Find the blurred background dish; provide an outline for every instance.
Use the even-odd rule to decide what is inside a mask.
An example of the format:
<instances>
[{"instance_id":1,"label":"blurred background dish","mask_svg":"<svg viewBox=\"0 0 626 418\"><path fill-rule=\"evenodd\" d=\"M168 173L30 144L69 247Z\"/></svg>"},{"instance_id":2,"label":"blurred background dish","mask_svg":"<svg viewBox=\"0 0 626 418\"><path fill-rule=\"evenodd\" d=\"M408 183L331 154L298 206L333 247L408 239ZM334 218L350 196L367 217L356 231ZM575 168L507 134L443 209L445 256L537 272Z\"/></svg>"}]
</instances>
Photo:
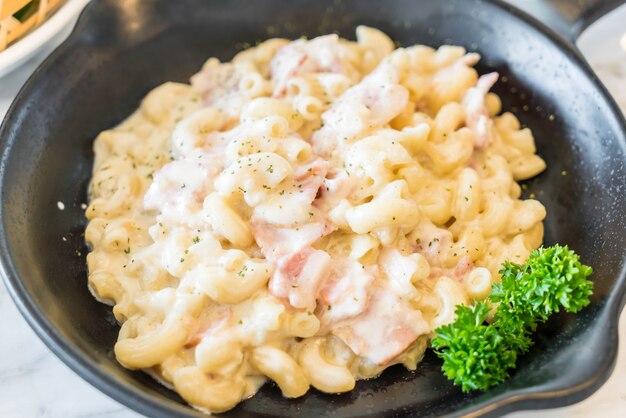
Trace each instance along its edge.
<instances>
[{"instance_id":1,"label":"blurred background dish","mask_svg":"<svg viewBox=\"0 0 626 418\"><path fill-rule=\"evenodd\" d=\"M12 43L18 40L31 29L41 24L50 15L54 12L61 2L58 0L3 0L0 6L0 51L4 50Z\"/></svg>"},{"instance_id":2,"label":"blurred background dish","mask_svg":"<svg viewBox=\"0 0 626 418\"><path fill-rule=\"evenodd\" d=\"M65 35L72 28L79 13L88 2L87 0L0 0L0 78L16 68L50 42L58 37Z\"/></svg>"}]
</instances>

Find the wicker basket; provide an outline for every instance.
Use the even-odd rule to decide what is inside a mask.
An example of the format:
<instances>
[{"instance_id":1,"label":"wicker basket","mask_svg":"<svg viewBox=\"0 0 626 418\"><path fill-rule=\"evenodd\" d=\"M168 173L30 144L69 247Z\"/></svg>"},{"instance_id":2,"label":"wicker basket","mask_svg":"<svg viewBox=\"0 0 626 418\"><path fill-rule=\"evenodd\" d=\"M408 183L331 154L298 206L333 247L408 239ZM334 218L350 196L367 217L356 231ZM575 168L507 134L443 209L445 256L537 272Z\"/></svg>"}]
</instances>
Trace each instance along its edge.
<instances>
[{"instance_id":1,"label":"wicker basket","mask_svg":"<svg viewBox=\"0 0 626 418\"><path fill-rule=\"evenodd\" d=\"M49 14L62 0L0 0L0 52L13 42L21 37L30 30L42 23Z\"/></svg>"}]
</instances>

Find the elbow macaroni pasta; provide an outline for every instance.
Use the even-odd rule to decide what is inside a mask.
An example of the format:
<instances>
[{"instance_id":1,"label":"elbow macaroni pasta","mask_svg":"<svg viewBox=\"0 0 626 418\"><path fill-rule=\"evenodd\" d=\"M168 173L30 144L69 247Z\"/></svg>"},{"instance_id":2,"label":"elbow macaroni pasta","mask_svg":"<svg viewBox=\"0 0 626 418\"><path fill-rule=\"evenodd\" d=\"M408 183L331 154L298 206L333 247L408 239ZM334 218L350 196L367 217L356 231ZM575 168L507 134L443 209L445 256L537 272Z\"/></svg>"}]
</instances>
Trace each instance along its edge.
<instances>
[{"instance_id":1,"label":"elbow macaroni pasta","mask_svg":"<svg viewBox=\"0 0 626 418\"><path fill-rule=\"evenodd\" d=\"M211 57L190 84L166 83L150 92L136 112L118 126L101 133L94 142L95 157L87 217L89 287L97 298L114 305L113 313L122 326L114 353L125 368L144 369L178 392L189 403L206 412L224 412L255 393L269 377L287 398L303 396L311 386L325 393L352 391L357 379L374 377L394 363L415 369L435 328L454 320L454 306L486 298L504 259L521 262L542 242L545 208L537 200L520 200L520 182L545 170L545 163L536 153L533 135L510 113L501 113L501 100L489 90L498 77L495 73L479 76L473 66L481 56L450 45L435 49L420 45L395 49L392 40L379 30L360 26L354 43L331 34L310 40L269 40L238 54L229 64Z\"/></svg>"}]
</instances>

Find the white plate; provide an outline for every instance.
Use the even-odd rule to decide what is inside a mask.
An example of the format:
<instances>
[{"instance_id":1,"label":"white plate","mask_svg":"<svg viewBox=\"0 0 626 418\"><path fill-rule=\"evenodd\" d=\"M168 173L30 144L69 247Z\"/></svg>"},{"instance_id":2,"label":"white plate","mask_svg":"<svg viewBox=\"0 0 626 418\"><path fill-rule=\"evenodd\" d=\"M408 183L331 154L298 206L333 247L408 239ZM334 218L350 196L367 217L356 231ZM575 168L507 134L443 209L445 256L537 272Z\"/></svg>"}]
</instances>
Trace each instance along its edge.
<instances>
[{"instance_id":1,"label":"white plate","mask_svg":"<svg viewBox=\"0 0 626 418\"><path fill-rule=\"evenodd\" d=\"M64 4L39 26L9 46L4 51L0 52L0 78L16 68L33 55L58 35L65 29L73 25L77 17L89 0L67 0Z\"/></svg>"}]
</instances>

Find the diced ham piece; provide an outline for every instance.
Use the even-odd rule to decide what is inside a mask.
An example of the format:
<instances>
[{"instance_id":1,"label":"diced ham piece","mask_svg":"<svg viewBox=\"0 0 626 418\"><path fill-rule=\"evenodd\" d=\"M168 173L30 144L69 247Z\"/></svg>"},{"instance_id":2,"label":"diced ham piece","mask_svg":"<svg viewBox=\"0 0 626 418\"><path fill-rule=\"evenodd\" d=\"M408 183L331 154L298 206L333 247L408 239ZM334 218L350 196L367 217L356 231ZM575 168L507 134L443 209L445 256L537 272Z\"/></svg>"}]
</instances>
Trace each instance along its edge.
<instances>
[{"instance_id":1,"label":"diced ham piece","mask_svg":"<svg viewBox=\"0 0 626 418\"><path fill-rule=\"evenodd\" d=\"M354 259L346 258L347 259L334 260L329 275L320 292L320 305L316 314L320 318L321 324L320 332L325 333L342 322L361 314L366 308L370 295L370 286L374 279L377 272L375 266L365 267Z\"/></svg>"},{"instance_id":2,"label":"diced ham piece","mask_svg":"<svg viewBox=\"0 0 626 418\"><path fill-rule=\"evenodd\" d=\"M309 60L306 52L304 48L304 41L301 40L292 42L278 50L270 64L271 79L276 84L273 93L274 97L278 97L282 95L286 89L287 83L290 79L297 75L298 72L304 70L308 66L314 66L313 61Z\"/></svg>"},{"instance_id":3,"label":"diced ham piece","mask_svg":"<svg viewBox=\"0 0 626 418\"><path fill-rule=\"evenodd\" d=\"M306 247L298 251L282 257L277 260L276 269L270 279L268 287L270 294L276 297L288 299L290 305L296 308L302 308L311 311L315 310L317 294L329 271L331 260L330 256L326 252L308 247Z\"/></svg>"},{"instance_id":4,"label":"diced ham piece","mask_svg":"<svg viewBox=\"0 0 626 418\"><path fill-rule=\"evenodd\" d=\"M308 164L297 167L294 173L294 178L300 190L302 190L302 197L308 205L315 200L319 191L323 184L330 165L329 162L318 158Z\"/></svg>"},{"instance_id":5,"label":"diced ham piece","mask_svg":"<svg viewBox=\"0 0 626 418\"><path fill-rule=\"evenodd\" d=\"M239 90L239 84L242 74L238 72L234 64L230 63L221 63L216 59L210 61L203 67L201 71L192 76L190 81L193 88L200 93L206 106L214 107L220 110L232 120L237 119L243 106L249 98Z\"/></svg>"},{"instance_id":6,"label":"diced ham piece","mask_svg":"<svg viewBox=\"0 0 626 418\"><path fill-rule=\"evenodd\" d=\"M216 60L212 60L203 67L201 71L195 74L191 78L191 85L205 97L208 101L216 99L216 94L218 90L225 91L233 87L238 81L236 75L235 68L232 63L221 63Z\"/></svg>"},{"instance_id":7,"label":"diced ham piece","mask_svg":"<svg viewBox=\"0 0 626 418\"><path fill-rule=\"evenodd\" d=\"M336 227L326 219L323 213L315 207L310 206L317 196L319 191L323 184L329 163L320 159L316 159L309 163L297 168L294 174L295 185L293 189L280 198L291 201L290 206L293 206L293 200L307 215L307 223L301 224L297 226L283 227L279 219L270 220L262 217L260 212L251 222L252 231L256 241L266 258L273 259L293 252L312 244L320 238L334 231Z\"/></svg>"},{"instance_id":8,"label":"diced ham piece","mask_svg":"<svg viewBox=\"0 0 626 418\"><path fill-rule=\"evenodd\" d=\"M192 348L199 344L204 338L214 335L221 330L227 325L232 313L230 306L224 306L212 312L207 316L199 319L197 329L189 337L184 347L187 348Z\"/></svg>"},{"instance_id":9,"label":"diced ham piece","mask_svg":"<svg viewBox=\"0 0 626 418\"><path fill-rule=\"evenodd\" d=\"M339 204L343 199L347 199L354 191L357 187L358 180L356 176L349 176L344 169L336 173L327 174L327 178L324 179L323 184L320 189L319 197L315 201L313 205L325 212L329 212Z\"/></svg>"},{"instance_id":10,"label":"diced ham piece","mask_svg":"<svg viewBox=\"0 0 626 418\"><path fill-rule=\"evenodd\" d=\"M312 244L321 237L334 231L335 227L330 224L318 222L301 225L299 228L281 228L264 222L256 221L252 221L250 225L256 242L267 259L274 260L286 254L292 253Z\"/></svg>"},{"instance_id":11,"label":"diced ham piece","mask_svg":"<svg viewBox=\"0 0 626 418\"><path fill-rule=\"evenodd\" d=\"M420 311L414 309L392 291L378 284L373 287L371 296L366 311L342 327L336 328L333 332L357 354L379 365L385 365L402 353L414 341L420 336L431 331L428 323L424 320Z\"/></svg>"},{"instance_id":12,"label":"diced ham piece","mask_svg":"<svg viewBox=\"0 0 626 418\"><path fill-rule=\"evenodd\" d=\"M469 256L464 256L458 261L456 266L454 270L454 274L458 280L462 280L474 269L474 264Z\"/></svg>"},{"instance_id":13,"label":"diced ham piece","mask_svg":"<svg viewBox=\"0 0 626 418\"><path fill-rule=\"evenodd\" d=\"M466 126L474 132L475 140L474 148L481 149L489 145L492 141L492 121L489 116L485 101L485 97L491 88L498 80L498 73L494 72L484 75L479 78L475 87L470 88L465 94L463 101L466 116L465 120Z\"/></svg>"},{"instance_id":14,"label":"diced ham piece","mask_svg":"<svg viewBox=\"0 0 626 418\"><path fill-rule=\"evenodd\" d=\"M378 129L387 124L405 109L409 96L407 89L399 84L399 74L397 68L386 60L381 63L378 67L358 84L348 89L322 116L323 126L312 136L313 148L316 153L323 156L329 156L334 149L339 145L366 134L369 130Z\"/></svg>"},{"instance_id":15,"label":"diced ham piece","mask_svg":"<svg viewBox=\"0 0 626 418\"><path fill-rule=\"evenodd\" d=\"M260 224L266 223L279 228L290 228L295 229L306 224L329 224L325 214L312 204L317 197L330 163L320 159L315 159L309 163L296 167L293 173L293 182L274 195L255 207L252 220Z\"/></svg>"},{"instance_id":16,"label":"diced ham piece","mask_svg":"<svg viewBox=\"0 0 626 418\"><path fill-rule=\"evenodd\" d=\"M273 93L273 97L279 97L283 95L289 81L294 77L307 73L337 73L352 76L354 72L349 63L342 55L342 49L337 35L332 34L318 37L309 41L302 39L291 42L278 50L270 64L270 70L271 78L275 85Z\"/></svg>"}]
</instances>

